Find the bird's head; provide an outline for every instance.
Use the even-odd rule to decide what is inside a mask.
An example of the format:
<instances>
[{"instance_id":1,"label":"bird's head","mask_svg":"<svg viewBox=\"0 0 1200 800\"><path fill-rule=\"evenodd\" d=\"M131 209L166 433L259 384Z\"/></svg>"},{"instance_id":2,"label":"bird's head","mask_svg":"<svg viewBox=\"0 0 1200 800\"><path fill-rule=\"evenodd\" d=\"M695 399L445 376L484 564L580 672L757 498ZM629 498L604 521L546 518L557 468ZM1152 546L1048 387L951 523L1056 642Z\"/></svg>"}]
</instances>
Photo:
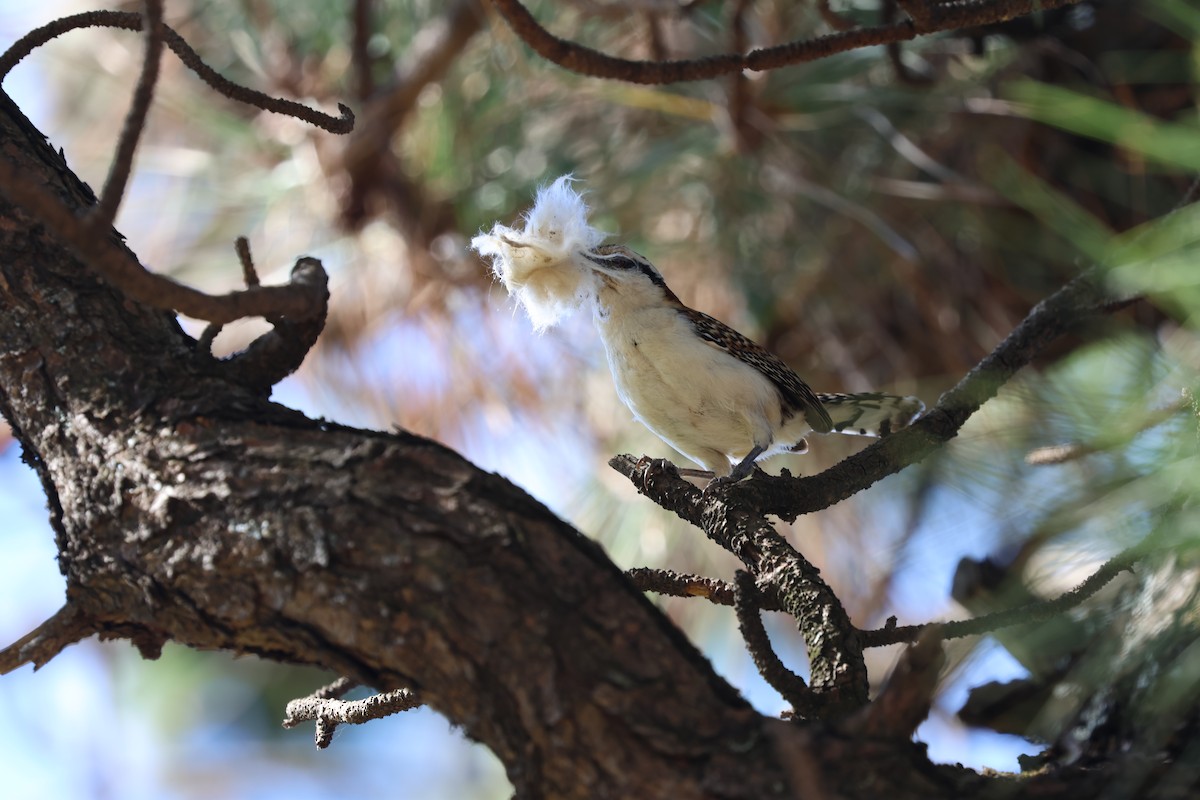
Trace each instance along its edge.
<instances>
[{"instance_id":1,"label":"bird's head","mask_svg":"<svg viewBox=\"0 0 1200 800\"><path fill-rule=\"evenodd\" d=\"M662 276L649 260L625 246L613 244L596 247L582 253L587 264L598 279L602 298L605 293L613 293L619 297L622 303L649 304L666 302L679 303L678 299L666 284Z\"/></svg>"}]
</instances>

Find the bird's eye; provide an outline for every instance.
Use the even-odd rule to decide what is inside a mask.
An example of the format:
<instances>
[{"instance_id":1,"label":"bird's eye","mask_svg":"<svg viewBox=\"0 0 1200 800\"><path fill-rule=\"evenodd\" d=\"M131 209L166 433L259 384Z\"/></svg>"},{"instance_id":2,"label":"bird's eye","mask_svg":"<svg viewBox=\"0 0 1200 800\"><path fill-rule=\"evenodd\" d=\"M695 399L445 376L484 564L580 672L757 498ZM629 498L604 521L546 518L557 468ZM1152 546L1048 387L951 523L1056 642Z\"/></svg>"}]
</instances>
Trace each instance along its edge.
<instances>
[{"instance_id":1,"label":"bird's eye","mask_svg":"<svg viewBox=\"0 0 1200 800\"><path fill-rule=\"evenodd\" d=\"M600 255L594 255L590 253L583 254L591 261L606 268L627 270L640 268L637 262L630 258L620 253L615 252L613 253L600 253Z\"/></svg>"}]
</instances>

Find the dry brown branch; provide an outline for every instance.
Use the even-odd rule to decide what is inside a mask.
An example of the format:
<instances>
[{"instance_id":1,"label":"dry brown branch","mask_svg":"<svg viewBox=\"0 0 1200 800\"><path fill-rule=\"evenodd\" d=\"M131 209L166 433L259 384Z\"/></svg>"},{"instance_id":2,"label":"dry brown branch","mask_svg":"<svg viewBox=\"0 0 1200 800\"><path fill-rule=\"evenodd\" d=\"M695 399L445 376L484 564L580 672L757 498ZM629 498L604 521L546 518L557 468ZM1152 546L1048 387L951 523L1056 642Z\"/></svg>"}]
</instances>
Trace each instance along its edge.
<instances>
[{"instance_id":1,"label":"dry brown branch","mask_svg":"<svg viewBox=\"0 0 1200 800\"><path fill-rule=\"evenodd\" d=\"M328 277L319 260L309 257L300 257L292 269L289 286L301 287L320 299L319 313L313 316L293 319L278 314L265 317L273 326L273 330L256 338L247 349L221 363L230 378L258 393L267 394L274 385L299 367L316 342L325 325L329 297Z\"/></svg>"},{"instance_id":2,"label":"dry brown branch","mask_svg":"<svg viewBox=\"0 0 1200 800\"><path fill-rule=\"evenodd\" d=\"M919 36L941 31L994 24L1037 12L1074 4L1080 0L965 0L953 4L932 6L929 18L920 24L910 19L887 25L842 31L829 35L741 53L730 53L687 60L665 61L637 61L610 56L577 43L558 38L542 27L519 0L491 0L516 35L542 57L566 69L584 75L642 84L660 84L708 79L745 70L763 71L820 59L838 53L861 48L911 40Z\"/></svg>"},{"instance_id":3,"label":"dry brown branch","mask_svg":"<svg viewBox=\"0 0 1200 800\"><path fill-rule=\"evenodd\" d=\"M5 675L27 663L32 663L35 670L47 663L67 647L96 633L98 629L80 614L75 606L68 603L34 630L0 652L0 675Z\"/></svg>"},{"instance_id":4,"label":"dry brown branch","mask_svg":"<svg viewBox=\"0 0 1200 800\"><path fill-rule=\"evenodd\" d=\"M639 590L675 597L701 597L716 605L733 606L735 599L735 589L727 582L717 579L694 575L677 573L670 570L643 567L627 570L626 575ZM777 596L760 593L758 601L760 609L770 611L781 611L783 608Z\"/></svg>"},{"instance_id":5,"label":"dry brown branch","mask_svg":"<svg viewBox=\"0 0 1200 800\"><path fill-rule=\"evenodd\" d=\"M289 100L273 97L230 81L208 66L182 37L170 27L164 25L163 30L166 44L188 68L215 90L227 97L261 109L294 117L331 133L348 134L354 127L354 114L347 106L339 104L340 117L334 117ZM0 82L11 69L33 50L58 36L70 31L90 27L106 27L137 31L142 29L143 16L137 12L93 11L60 18L21 37L0 56Z\"/></svg>"},{"instance_id":6,"label":"dry brown branch","mask_svg":"<svg viewBox=\"0 0 1200 800\"><path fill-rule=\"evenodd\" d=\"M1026 317L999 345L964 376L955 386L941 396L935 406L913 425L881 440L819 474L811 477L763 476L729 487L729 495L738 503L790 521L801 515L826 508L855 494L903 468L924 459L954 437L969 417L1050 343L1082 323L1103 316L1117 306L1102 292L1092 271L1084 273L1035 306Z\"/></svg>"},{"instance_id":7,"label":"dry brown branch","mask_svg":"<svg viewBox=\"0 0 1200 800\"><path fill-rule=\"evenodd\" d=\"M162 0L145 0L145 17L149 22L145 36L146 44L142 68L132 101L119 138L109 173L101 192L98 204L89 212L88 223L99 231L112 226L131 172L134 153L143 130L159 72L163 47Z\"/></svg>"}]
</instances>

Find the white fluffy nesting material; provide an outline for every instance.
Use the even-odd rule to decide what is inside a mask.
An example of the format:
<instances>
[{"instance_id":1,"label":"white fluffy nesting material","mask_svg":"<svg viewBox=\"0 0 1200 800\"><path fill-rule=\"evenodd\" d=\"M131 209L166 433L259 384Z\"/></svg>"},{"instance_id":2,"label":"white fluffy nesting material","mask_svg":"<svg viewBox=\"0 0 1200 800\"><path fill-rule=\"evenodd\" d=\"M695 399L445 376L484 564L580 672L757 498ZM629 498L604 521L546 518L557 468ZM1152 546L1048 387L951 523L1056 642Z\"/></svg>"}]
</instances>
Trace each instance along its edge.
<instances>
[{"instance_id":1,"label":"white fluffy nesting material","mask_svg":"<svg viewBox=\"0 0 1200 800\"><path fill-rule=\"evenodd\" d=\"M510 228L497 223L490 233L477 235L470 243L473 249L492 260L493 273L526 310L535 328L540 331L553 326L592 295L594 276L581 254L600 245L607 235L587 224L588 209L581 195L570 187L574 177L566 174L538 191L533 208L525 215L523 229Z\"/></svg>"}]
</instances>

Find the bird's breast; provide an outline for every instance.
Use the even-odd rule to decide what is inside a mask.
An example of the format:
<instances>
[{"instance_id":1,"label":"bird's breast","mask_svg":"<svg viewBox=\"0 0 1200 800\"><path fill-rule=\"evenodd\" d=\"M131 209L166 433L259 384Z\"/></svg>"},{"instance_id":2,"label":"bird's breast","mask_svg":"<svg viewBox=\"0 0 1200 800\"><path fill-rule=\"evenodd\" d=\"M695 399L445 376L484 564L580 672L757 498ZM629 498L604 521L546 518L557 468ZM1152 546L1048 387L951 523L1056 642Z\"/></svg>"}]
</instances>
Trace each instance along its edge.
<instances>
[{"instance_id":1,"label":"bird's breast","mask_svg":"<svg viewBox=\"0 0 1200 800\"><path fill-rule=\"evenodd\" d=\"M760 371L698 338L687 319L670 307L627 313L596 314L596 323L603 339L618 395L640 420L660 436L687 453L689 446L701 446L727 453L744 452L779 424L780 408L779 392Z\"/></svg>"}]
</instances>

